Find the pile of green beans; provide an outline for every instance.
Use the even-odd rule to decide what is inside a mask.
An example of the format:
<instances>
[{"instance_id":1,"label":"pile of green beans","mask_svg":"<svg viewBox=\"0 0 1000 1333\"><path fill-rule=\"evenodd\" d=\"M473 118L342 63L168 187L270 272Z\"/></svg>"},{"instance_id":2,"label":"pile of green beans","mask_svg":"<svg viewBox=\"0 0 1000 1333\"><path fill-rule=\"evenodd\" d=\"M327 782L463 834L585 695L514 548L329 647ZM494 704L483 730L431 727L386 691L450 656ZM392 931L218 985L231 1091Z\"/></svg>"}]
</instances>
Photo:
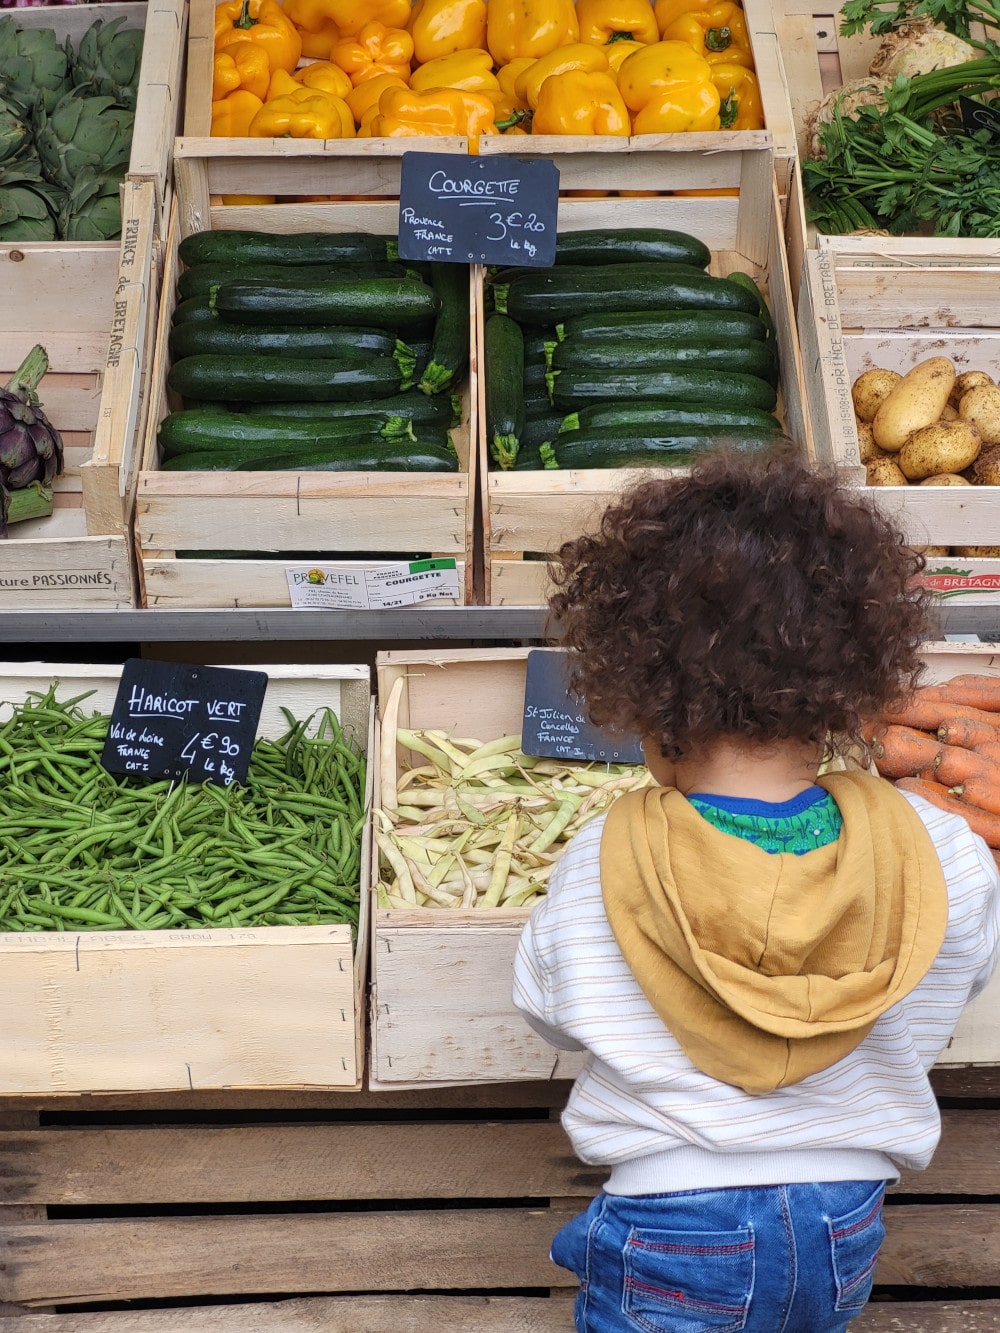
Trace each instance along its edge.
<instances>
[{"instance_id":1,"label":"pile of green beans","mask_svg":"<svg viewBox=\"0 0 1000 1333\"><path fill-rule=\"evenodd\" d=\"M302 721L283 709L289 728L280 738L255 741L246 785L225 787L158 780L135 785L107 772L99 763L111 718L80 709L88 694L58 703L54 686L45 693L31 693L0 729L0 932L227 927L345 923L358 925L361 839L364 822L365 761L329 709Z\"/></svg>"}]
</instances>

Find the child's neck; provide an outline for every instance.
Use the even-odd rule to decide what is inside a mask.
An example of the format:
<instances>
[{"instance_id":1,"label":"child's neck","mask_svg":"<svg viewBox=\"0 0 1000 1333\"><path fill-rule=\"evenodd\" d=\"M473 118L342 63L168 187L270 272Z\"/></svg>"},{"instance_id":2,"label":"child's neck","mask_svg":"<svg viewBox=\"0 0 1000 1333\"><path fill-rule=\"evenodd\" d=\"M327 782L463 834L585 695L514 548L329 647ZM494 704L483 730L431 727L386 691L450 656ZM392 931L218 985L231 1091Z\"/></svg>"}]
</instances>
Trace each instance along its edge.
<instances>
[{"instance_id":1,"label":"child's neck","mask_svg":"<svg viewBox=\"0 0 1000 1333\"><path fill-rule=\"evenodd\" d=\"M698 754L672 762L647 752L651 774L662 785L672 785L686 795L697 793L753 799L775 803L789 800L814 785L823 754L823 746L811 742L791 741L778 742L767 746L753 746L737 738L721 737Z\"/></svg>"}]
</instances>

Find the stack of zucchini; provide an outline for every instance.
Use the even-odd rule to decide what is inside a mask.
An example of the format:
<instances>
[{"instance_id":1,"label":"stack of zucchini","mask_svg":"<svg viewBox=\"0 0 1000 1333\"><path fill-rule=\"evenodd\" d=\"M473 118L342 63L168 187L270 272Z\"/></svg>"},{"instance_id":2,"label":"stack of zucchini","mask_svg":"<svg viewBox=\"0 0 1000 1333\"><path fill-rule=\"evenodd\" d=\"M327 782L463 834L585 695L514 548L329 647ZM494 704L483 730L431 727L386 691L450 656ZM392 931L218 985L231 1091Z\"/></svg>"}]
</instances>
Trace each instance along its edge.
<instances>
[{"instance_id":1,"label":"stack of zucchini","mask_svg":"<svg viewBox=\"0 0 1000 1333\"><path fill-rule=\"evenodd\" d=\"M771 448L781 429L775 415L778 366L773 327L766 304L752 280L741 273L722 280L706 273L711 251L696 237L665 229L566 232L558 237L554 268L504 270L492 275L493 312L485 325L486 420L491 466L498 469L601 468L640 464L683 466L720 444L753 450Z\"/></svg>"},{"instance_id":2,"label":"stack of zucchini","mask_svg":"<svg viewBox=\"0 0 1000 1333\"><path fill-rule=\"evenodd\" d=\"M288 235L242 231L203 231L184 238L178 250L183 264L170 336L173 363L167 382L185 405L162 421L158 435L164 470L457 471L458 461L449 428L457 423L459 403L450 391L465 375L469 350L468 270L463 266L436 264L413 266L398 262L395 238L361 233L305 233Z\"/></svg>"}]
</instances>

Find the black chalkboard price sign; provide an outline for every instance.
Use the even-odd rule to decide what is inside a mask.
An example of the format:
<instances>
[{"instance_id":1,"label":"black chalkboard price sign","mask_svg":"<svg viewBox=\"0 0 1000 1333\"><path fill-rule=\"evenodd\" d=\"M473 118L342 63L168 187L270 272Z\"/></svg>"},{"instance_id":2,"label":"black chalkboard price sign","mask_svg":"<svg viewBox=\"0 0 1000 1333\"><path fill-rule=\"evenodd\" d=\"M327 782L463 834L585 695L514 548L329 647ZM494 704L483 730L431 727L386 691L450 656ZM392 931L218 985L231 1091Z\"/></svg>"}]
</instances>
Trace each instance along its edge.
<instances>
[{"instance_id":1,"label":"black chalkboard price sign","mask_svg":"<svg viewBox=\"0 0 1000 1333\"><path fill-rule=\"evenodd\" d=\"M513 158L504 156L485 157L409 152L402 155L398 239L399 257L406 260L549 267L555 258L559 173L552 161Z\"/></svg>"},{"instance_id":2,"label":"black chalkboard price sign","mask_svg":"<svg viewBox=\"0 0 1000 1333\"><path fill-rule=\"evenodd\" d=\"M124 666L101 761L107 771L135 779L178 778L186 775L191 782L228 785L246 780L268 677L263 672L170 663L144 659L129 659Z\"/></svg>"},{"instance_id":3,"label":"black chalkboard price sign","mask_svg":"<svg viewBox=\"0 0 1000 1333\"><path fill-rule=\"evenodd\" d=\"M994 138L1000 137L1000 112L992 105L961 95L958 99L964 128L970 135L979 130L988 129Z\"/></svg>"},{"instance_id":4,"label":"black chalkboard price sign","mask_svg":"<svg viewBox=\"0 0 1000 1333\"><path fill-rule=\"evenodd\" d=\"M641 745L638 739L597 729L586 717L585 705L569 689L569 656L564 650L533 650L528 654L521 745L523 753L534 756L628 764L644 763Z\"/></svg>"}]
</instances>

